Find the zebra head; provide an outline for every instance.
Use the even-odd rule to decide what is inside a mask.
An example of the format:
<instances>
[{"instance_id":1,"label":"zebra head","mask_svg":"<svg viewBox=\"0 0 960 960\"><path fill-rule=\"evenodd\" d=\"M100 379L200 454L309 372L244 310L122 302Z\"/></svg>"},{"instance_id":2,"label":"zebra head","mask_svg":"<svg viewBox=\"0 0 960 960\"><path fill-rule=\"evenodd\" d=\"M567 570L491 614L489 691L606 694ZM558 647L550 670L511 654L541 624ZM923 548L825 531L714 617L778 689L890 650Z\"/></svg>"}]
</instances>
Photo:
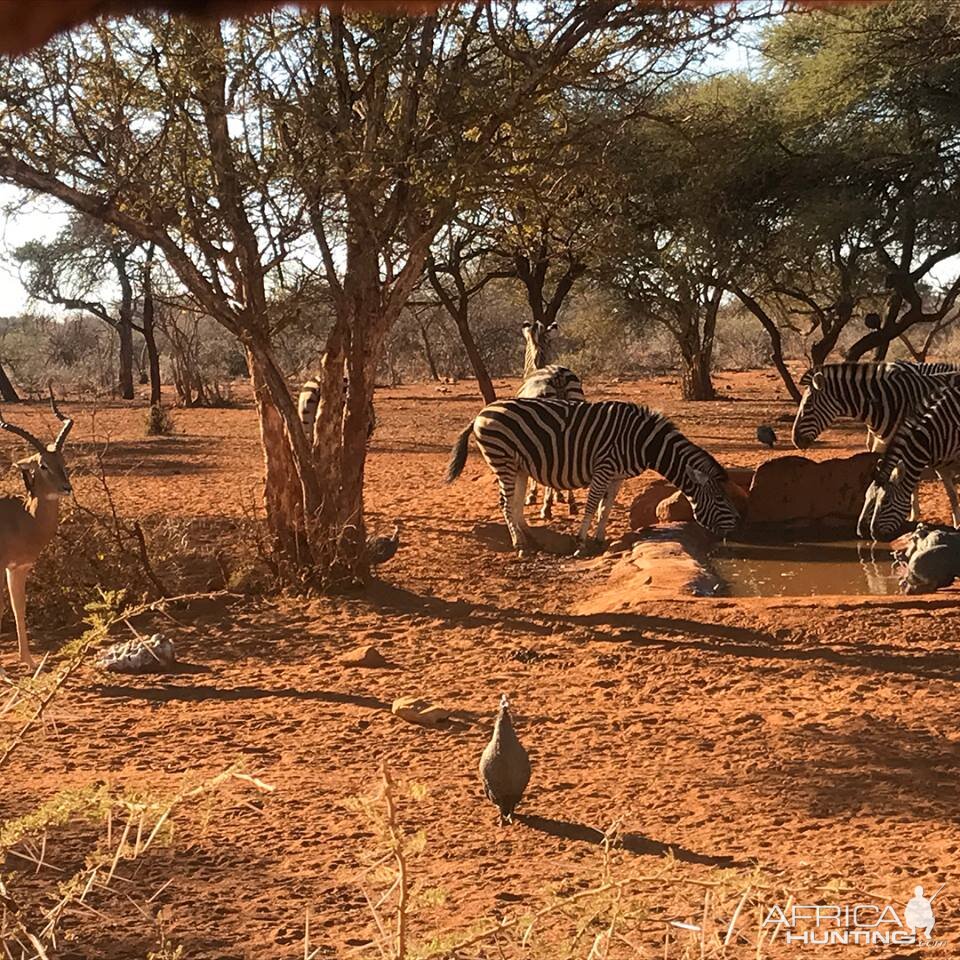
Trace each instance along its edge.
<instances>
[{"instance_id":1,"label":"zebra head","mask_svg":"<svg viewBox=\"0 0 960 960\"><path fill-rule=\"evenodd\" d=\"M557 322L546 324L539 320L534 321L527 321L522 324L522 330L526 343L526 365L534 369L538 369L547 366L550 361L550 342L557 329Z\"/></svg>"},{"instance_id":2,"label":"zebra head","mask_svg":"<svg viewBox=\"0 0 960 960\"><path fill-rule=\"evenodd\" d=\"M909 515L916 478L911 475L902 459L898 459L894 464L882 461L865 495L864 505L858 520L857 533L861 538L879 541L890 541L900 533Z\"/></svg>"},{"instance_id":3,"label":"zebra head","mask_svg":"<svg viewBox=\"0 0 960 960\"><path fill-rule=\"evenodd\" d=\"M735 529L741 519L737 510L729 499L726 486L728 481L726 471L715 461L710 458L708 462L685 466L682 486L682 490L691 504L695 520L702 526L719 537L725 537Z\"/></svg>"},{"instance_id":4,"label":"zebra head","mask_svg":"<svg viewBox=\"0 0 960 960\"><path fill-rule=\"evenodd\" d=\"M822 370L808 371L800 381L806 388L801 399L792 430L792 439L795 447L802 449L809 447L816 439L842 412L841 405L835 391L831 390Z\"/></svg>"}]
</instances>

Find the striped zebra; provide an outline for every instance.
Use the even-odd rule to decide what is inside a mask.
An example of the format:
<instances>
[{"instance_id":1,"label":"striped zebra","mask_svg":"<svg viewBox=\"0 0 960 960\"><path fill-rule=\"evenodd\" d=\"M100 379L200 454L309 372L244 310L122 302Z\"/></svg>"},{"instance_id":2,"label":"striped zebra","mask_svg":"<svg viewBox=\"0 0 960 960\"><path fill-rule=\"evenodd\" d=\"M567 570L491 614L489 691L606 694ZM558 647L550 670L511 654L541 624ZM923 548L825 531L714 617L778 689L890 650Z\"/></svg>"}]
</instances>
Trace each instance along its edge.
<instances>
[{"instance_id":1,"label":"striped zebra","mask_svg":"<svg viewBox=\"0 0 960 960\"><path fill-rule=\"evenodd\" d=\"M960 381L960 371L948 364L914 364L903 360L890 363L843 363L829 364L807 372L800 380L805 389L794 421L792 439L798 449L808 448L818 436L838 418L848 417L864 422L868 429L868 449L878 450L894 435L902 421L929 403L932 397L955 379ZM940 475L952 506L957 498L952 479L946 474ZM912 519L919 519L919 497L915 496ZM955 523L960 519L954 510Z\"/></svg>"},{"instance_id":2,"label":"striped zebra","mask_svg":"<svg viewBox=\"0 0 960 960\"><path fill-rule=\"evenodd\" d=\"M578 535L582 545L586 543L595 515L598 521L597 540L603 540L610 511L622 481L651 468L659 472L687 495L699 524L723 537L737 525L740 517L725 493L726 472L710 454L690 441L664 416L634 403L611 401L592 403L522 398L498 401L485 407L460 435L453 448L446 477L448 483L459 477L465 465L469 438L472 432L485 460L497 478L502 511L515 549L521 551L530 544L529 528L522 513L527 476L557 489L589 488L584 517Z\"/></svg>"},{"instance_id":3,"label":"striped zebra","mask_svg":"<svg viewBox=\"0 0 960 960\"><path fill-rule=\"evenodd\" d=\"M308 438L312 440L314 425L321 397L322 375L318 374L304 383L298 397L298 412L302 426ZM368 427L367 434L368 440L372 435L376 426L375 410L371 399L368 410ZM348 378L344 376L341 412L349 396L349 383Z\"/></svg>"},{"instance_id":4,"label":"striped zebra","mask_svg":"<svg viewBox=\"0 0 960 960\"><path fill-rule=\"evenodd\" d=\"M557 327L556 321L547 325L538 320L523 323L522 330L526 344L524 362L523 381L517 396L521 398L548 398L584 402L585 398L579 377L567 367L550 363L550 340ZM566 496L570 515L577 515L578 506L572 489L566 492L545 486L540 516L544 519L552 518L552 506L554 501L563 502ZM528 505L535 504L537 496L537 482L532 480L524 502Z\"/></svg>"},{"instance_id":5,"label":"striped zebra","mask_svg":"<svg viewBox=\"0 0 960 960\"><path fill-rule=\"evenodd\" d=\"M923 472L933 466L943 479L960 460L960 383L946 379L944 386L929 400L925 406L903 422L890 440L876 468L873 481L867 491L858 524L858 535L884 541L894 538L903 527ZM955 526L959 526L957 495L951 484L948 488Z\"/></svg>"}]
</instances>

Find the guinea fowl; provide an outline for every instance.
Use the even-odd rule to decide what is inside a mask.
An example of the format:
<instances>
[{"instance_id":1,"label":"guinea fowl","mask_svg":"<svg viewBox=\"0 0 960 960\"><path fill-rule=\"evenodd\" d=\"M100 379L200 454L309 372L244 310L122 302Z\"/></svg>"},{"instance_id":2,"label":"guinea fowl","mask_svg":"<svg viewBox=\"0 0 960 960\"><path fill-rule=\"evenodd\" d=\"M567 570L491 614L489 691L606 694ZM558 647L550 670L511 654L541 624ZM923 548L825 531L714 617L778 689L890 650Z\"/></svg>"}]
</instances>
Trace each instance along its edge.
<instances>
[{"instance_id":1,"label":"guinea fowl","mask_svg":"<svg viewBox=\"0 0 960 960\"><path fill-rule=\"evenodd\" d=\"M517 737L511 718L507 696L502 694L498 713L491 738L484 749L479 764L479 771L486 795L499 809L500 825L513 822L513 810L519 804L530 778L531 768L527 752Z\"/></svg>"},{"instance_id":2,"label":"guinea fowl","mask_svg":"<svg viewBox=\"0 0 960 960\"><path fill-rule=\"evenodd\" d=\"M378 536L368 538L366 546L369 564L375 566L385 563L394 557L400 544L400 525L395 523L393 531L390 536Z\"/></svg>"},{"instance_id":3,"label":"guinea fowl","mask_svg":"<svg viewBox=\"0 0 960 960\"><path fill-rule=\"evenodd\" d=\"M774 429L767 425L762 425L757 427L756 434L757 440L762 444L770 448L775 445L777 438Z\"/></svg>"}]
</instances>

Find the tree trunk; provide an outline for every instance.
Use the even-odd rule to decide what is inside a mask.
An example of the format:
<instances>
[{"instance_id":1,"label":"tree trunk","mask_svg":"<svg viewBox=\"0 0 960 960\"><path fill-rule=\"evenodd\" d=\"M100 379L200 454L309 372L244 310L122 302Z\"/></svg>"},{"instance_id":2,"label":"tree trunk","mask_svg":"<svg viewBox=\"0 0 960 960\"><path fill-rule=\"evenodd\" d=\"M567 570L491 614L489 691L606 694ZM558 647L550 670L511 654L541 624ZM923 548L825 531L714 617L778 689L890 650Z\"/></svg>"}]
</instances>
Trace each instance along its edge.
<instances>
[{"instance_id":1,"label":"tree trunk","mask_svg":"<svg viewBox=\"0 0 960 960\"><path fill-rule=\"evenodd\" d=\"M308 446L287 386L267 346L251 338L246 338L245 347L257 408L265 466L264 501L267 519L279 557L299 568L309 566L312 559L311 536L312 520L318 505L316 478Z\"/></svg>"},{"instance_id":2,"label":"tree trunk","mask_svg":"<svg viewBox=\"0 0 960 960\"><path fill-rule=\"evenodd\" d=\"M119 389L121 398L127 400L134 400L134 369L133 328L129 318L125 321L122 316L117 328L119 340Z\"/></svg>"},{"instance_id":3,"label":"tree trunk","mask_svg":"<svg viewBox=\"0 0 960 960\"><path fill-rule=\"evenodd\" d=\"M773 363L779 374L789 394L794 401L799 403L801 399L801 393L786 364L783 353L782 336L778 327L759 302L745 291L735 286L731 286L731 290L737 297L758 320L764 328L770 340Z\"/></svg>"},{"instance_id":4,"label":"tree trunk","mask_svg":"<svg viewBox=\"0 0 960 960\"><path fill-rule=\"evenodd\" d=\"M154 319L155 311L155 305L152 288L153 247L148 253L143 283L142 333L144 338L148 359L150 390L150 400L151 406L159 406L161 402L161 383L160 358L156 340Z\"/></svg>"},{"instance_id":5,"label":"tree trunk","mask_svg":"<svg viewBox=\"0 0 960 960\"><path fill-rule=\"evenodd\" d=\"M495 390L481 354L470 329L465 311L453 316L462 342L470 362L485 404L493 403L497 399Z\"/></svg>"},{"instance_id":6,"label":"tree trunk","mask_svg":"<svg viewBox=\"0 0 960 960\"><path fill-rule=\"evenodd\" d=\"M20 402L20 398L1 363L0 366L0 397L4 402L13 403Z\"/></svg>"},{"instance_id":7,"label":"tree trunk","mask_svg":"<svg viewBox=\"0 0 960 960\"><path fill-rule=\"evenodd\" d=\"M425 324L419 323L419 328L424 348L424 354L428 367L431 378L435 381L439 381L441 379L437 368L430 341L427 329Z\"/></svg>"},{"instance_id":8,"label":"tree trunk","mask_svg":"<svg viewBox=\"0 0 960 960\"><path fill-rule=\"evenodd\" d=\"M715 390L711 378L711 357L698 350L682 356L681 385L681 395L683 400L698 401L710 401L716 398Z\"/></svg>"}]
</instances>

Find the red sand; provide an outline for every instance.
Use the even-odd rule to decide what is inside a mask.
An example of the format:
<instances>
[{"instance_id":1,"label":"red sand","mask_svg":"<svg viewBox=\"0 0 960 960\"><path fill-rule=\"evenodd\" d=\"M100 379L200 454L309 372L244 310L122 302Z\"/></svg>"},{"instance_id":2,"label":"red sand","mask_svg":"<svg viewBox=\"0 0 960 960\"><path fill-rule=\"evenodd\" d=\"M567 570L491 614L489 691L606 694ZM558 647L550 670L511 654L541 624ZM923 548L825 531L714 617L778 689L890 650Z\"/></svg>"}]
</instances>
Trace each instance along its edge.
<instances>
[{"instance_id":1,"label":"red sand","mask_svg":"<svg viewBox=\"0 0 960 960\"><path fill-rule=\"evenodd\" d=\"M302 956L303 920L309 907L320 957L342 957L369 939L372 924L355 876L370 856L371 830L349 799L375 787L381 759L400 777L428 785L426 798L400 806L407 827L426 830L427 847L413 866L419 881L445 890L444 904L422 909L417 924L443 929L535 908L549 890L569 876L596 876L597 846L524 826L498 830L494 808L481 797L475 770L501 690L509 691L535 770L522 812L603 829L621 817L623 829L696 855L752 859L786 886L806 889L836 879L890 896L901 906L915 883L948 885L937 902L937 930L952 957L960 938L956 891L960 707L957 597L861 600L652 600L628 614L574 615L570 612L596 584L580 575L578 561L542 556L519 560L476 537L473 525L499 520L492 476L473 451L462 479L448 488L440 482L451 441L480 406L468 382L440 392L432 384L377 390L378 422L369 460L367 503L373 529L402 520L403 547L366 598L349 600L251 600L202 606L161 628L176 640L180 657L208 671L167 678L109 678L86 667L55 706L56 731L35 732L3 775L0 815L19 816L64 786L98 781L172 789L237 761L278 789L247 806L239 789L225 806L186 813L171 847L147 857L130 888L143 898L173 878L152 906L163 906L166 935L190 957L275 959ZM180 411L175 438L142 438L143 405L132 411L114 405L96 414L96 431L112 440L105 459L124 510L133 515L243 516L256 499L261 463L253 410ZM686 432L729 465L753 467L769 454L752 439L757 423L773 423L788 451L790 405L772 374L718 375L721 402L681 405L676 381L588 384L590 397L641 399L667 411ZM115 904L108 921L85 913L69 917L64 958L143 958L156 942L155 929L132 909ZM390 715L392 700L412 693L464 713L465 723L445 732L418 727ZM341 655L369 643L401 668L387 671L342 666ZM831 431L816 457L861 450L864 431L850 425ZM654 478L651 473L624 485L610 525L611 540L624 531L630 499ZM68 862L82 850L87 828L69 827L49 855ZM946 499L936 484L923 485L923 507L928 518L947 519ZM70 403L77 441L91 437L90 407ZM660 867L663 854L627 854L648 873ZM3 662L12 669L16 644L5 621ZM39 426L36 409L17 412L17 422ZM0 729L5 742L18 724L4 717ZM34 648L49 649L53 638L36 635ZM81 499L92 481L78 478Z\"/></svg>"}]
</instances>

